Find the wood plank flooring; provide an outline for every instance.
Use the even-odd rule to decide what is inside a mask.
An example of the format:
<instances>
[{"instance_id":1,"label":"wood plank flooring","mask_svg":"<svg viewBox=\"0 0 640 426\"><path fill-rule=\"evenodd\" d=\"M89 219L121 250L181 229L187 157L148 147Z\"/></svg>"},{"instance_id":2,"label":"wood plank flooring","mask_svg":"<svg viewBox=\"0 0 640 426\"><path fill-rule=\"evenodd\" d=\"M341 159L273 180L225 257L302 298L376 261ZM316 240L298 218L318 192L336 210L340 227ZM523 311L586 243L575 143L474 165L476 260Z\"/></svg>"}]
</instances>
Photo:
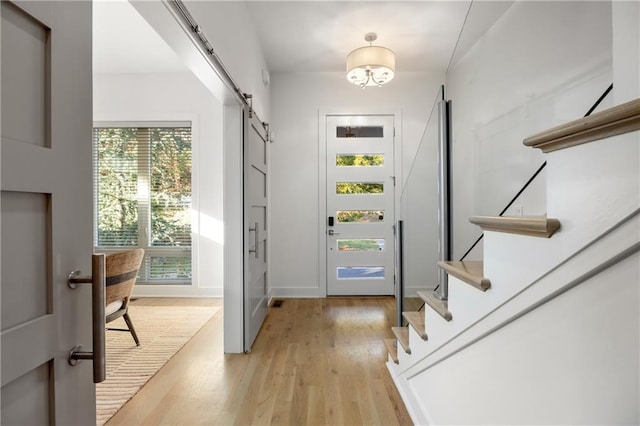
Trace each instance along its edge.
<instances>
[{"instance_id":1,"label":"wood plank flooring","mask_svg":"<svg viewBox=\"0 0 640 426\"><path fill-rule=\"evenodd\" d=\"M106 425L285 425L408 425L412 423L385 366L387 354L383 339L392 337L391 328L395 320L395 302L393 298L328 298L324 299L286 299L279 308L272 307L250 354L223 354L223 311L218 312L189 343L162 368L135 397L130 400ZM133 303L146 304L168 304L168 299L140 299ZM191 303L222 304L222 300L208 299L204 302L195 299Z\"/></svg>"}]
</instances>

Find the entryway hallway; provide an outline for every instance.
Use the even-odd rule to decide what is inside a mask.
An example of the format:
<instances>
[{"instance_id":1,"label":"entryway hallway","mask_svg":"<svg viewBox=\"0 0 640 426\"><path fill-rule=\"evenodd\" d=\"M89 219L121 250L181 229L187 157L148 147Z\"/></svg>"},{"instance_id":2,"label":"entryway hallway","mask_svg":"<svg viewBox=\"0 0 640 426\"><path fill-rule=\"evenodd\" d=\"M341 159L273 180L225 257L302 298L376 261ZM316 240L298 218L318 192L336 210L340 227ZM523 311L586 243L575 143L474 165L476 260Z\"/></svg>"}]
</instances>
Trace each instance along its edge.
<instances>
[{"instance_id":1,"label":"entryway hallway","mask_svg":"<svg viewBox=\"0 0 640 426\"><path fill-rule=\"evenodd\" d=\"M411 420L385 366L387 352L382 340L393 337L390 330L395 318L395 301L393 297L364 298L284 299L280 307L272 307L250 354L223 354L223 311L219 312L108 422L106 426L123 425L330 425L412 425Z\"/></svg>"}]
</instances>

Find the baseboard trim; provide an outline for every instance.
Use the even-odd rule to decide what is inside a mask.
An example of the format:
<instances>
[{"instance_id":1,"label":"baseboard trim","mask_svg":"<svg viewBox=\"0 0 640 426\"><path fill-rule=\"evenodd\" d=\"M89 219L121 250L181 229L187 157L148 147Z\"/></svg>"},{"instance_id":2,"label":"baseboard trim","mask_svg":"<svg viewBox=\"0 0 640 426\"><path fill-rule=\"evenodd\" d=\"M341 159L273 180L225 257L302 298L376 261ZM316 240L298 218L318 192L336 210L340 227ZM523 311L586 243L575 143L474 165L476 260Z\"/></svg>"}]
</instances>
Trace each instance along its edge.
<instances>
[{"instance_id":1,"label":"baseboard trim","mask_svg":"<svg viewBox=\"0 0 640 426\"><path fill-rule=\"evenodd\" d=\"M223 298L224 294L222 288L194 288L190 286L167 286L145 285L135 285L132 297L165 297L188 298L208 297Z\"/></svg>"},{"instance_id":2,"label":"baseboard trim","mask_svg":"<svg viewBox=\"0 0 640 426\"><path fill-rule=\"evenodd\" d=\"M323 289L315 288L293 287L274 287L269 290L270 298L323 298L327 296Z\"/></svg>"},{"instance_id":3,"label":"baseboard trim","mask_svg":"<svg viewBox=\"0 0 640 426\"><path fill-rule=\"evenodd\" d=\"M427 414L426 410L414 395L407 380L394 373L392 365L388 361L386 365L389 373L408 412L415 426L424 425L433 425L434 423Z\"/></svg>"}]
</instances>

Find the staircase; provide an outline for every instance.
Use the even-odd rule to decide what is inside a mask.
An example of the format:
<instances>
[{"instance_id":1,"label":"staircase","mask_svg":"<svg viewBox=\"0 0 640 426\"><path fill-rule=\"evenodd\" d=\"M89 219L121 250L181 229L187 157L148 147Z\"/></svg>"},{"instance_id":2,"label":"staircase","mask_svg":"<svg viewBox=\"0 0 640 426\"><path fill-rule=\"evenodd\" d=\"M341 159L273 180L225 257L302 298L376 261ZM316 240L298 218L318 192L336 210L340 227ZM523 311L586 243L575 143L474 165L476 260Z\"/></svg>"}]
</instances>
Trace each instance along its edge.
<instances>
[{"instance_id":1,"label":"staircase","mask_svg":"<svg viewBox=\"0 0 640 426\"><path fill-rule=\"evenodd\" d=\"M524 144L548 152L547 211L554 217L473 217L469 219L485 232L484 261L440 261L437 266L449 274L449 298L444 302L430 292L418 292L425 304L424 312L402 312L409 326L393 328L394 338L385 342L389 351L388 369L416 424L452 424L577 423L609 423L638 419L639 310L640 226L637 164L640 151L640 103L639 99L527 138ZM611 191L611 185L622 185Z\"/></svg>"}]
</instances>

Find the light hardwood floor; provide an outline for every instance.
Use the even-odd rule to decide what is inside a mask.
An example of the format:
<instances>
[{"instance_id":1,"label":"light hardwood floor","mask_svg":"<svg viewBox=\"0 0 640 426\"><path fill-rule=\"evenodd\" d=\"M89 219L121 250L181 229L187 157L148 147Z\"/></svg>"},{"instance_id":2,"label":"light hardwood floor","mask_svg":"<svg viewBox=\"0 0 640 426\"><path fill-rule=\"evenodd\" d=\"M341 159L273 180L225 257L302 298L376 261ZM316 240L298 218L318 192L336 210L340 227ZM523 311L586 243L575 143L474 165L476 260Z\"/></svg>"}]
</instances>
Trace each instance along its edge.
<instances>
[{"instance_id":1,"label":"light hardwood floor","mask_svg":"<svg viewBox=\"0 0 640 426\"><path fill-rule=\"evenodd\" d=\"M250 354L223 354L223 311L218 312L184 348L179 352L108 422L106 426L127 425L338 425L411 425L411 420L386 369L387 352L382 339L393 337L390 326L394 325L395 303L393 298L329 298L325 299L286 299L280 308L272 307ZM173 299L140 299L134 303L149 305L171 304ZM211 299L187 301L178 299L175 303L222 304L220 300Z\"/></svg>"}]
</instances>

